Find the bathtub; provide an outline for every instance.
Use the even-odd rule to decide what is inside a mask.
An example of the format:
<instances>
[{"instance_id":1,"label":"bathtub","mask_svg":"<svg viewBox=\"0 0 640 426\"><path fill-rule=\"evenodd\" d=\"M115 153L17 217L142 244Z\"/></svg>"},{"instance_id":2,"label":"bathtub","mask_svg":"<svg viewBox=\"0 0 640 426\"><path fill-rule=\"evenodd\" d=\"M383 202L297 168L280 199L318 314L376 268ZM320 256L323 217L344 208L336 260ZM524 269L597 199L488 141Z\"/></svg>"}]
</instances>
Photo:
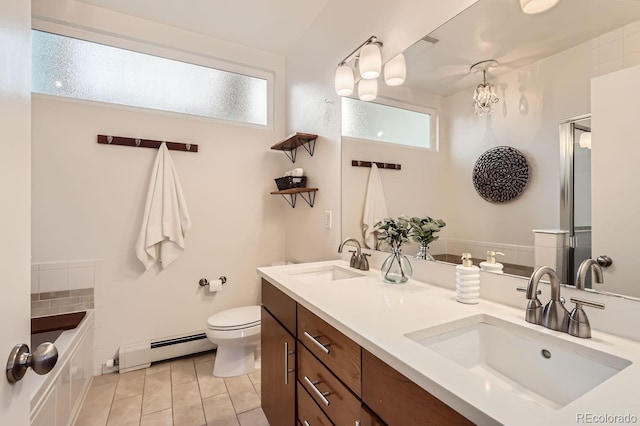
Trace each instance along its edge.
<instances>
[{"instance_id":1,"label":"bathtub","mask_svg":"<svg viewBox=\"0 0 640 426\"><path fill-rule=\"evenodd\" d=\"M32 340L30 347L33 351L42 341L53 341L59 353L57 364L49 374L40 376L29 370L23 380L30 393L31 426L66 426L72 423L77 415L93 374L93 355L94 311L88 310L83 314L75 312L73 316L57 315L32 320Z\"/></svg>"}]
</instances>

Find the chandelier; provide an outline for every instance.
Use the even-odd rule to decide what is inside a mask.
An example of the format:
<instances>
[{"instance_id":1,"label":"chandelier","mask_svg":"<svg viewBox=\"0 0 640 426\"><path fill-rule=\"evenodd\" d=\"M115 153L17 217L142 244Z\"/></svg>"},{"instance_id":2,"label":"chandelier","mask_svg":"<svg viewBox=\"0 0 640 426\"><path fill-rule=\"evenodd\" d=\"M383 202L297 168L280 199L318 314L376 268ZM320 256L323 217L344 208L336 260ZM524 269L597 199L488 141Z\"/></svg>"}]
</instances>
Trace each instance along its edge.
<instances>
[{"instance_id":1,"label":"chandelier","mask_svg":"<svg viewBox=\"0 0 640 426\"><path fill-rule=\"evenodd\" d=\"M488 69L498 66L498 62L494 60L485 60L487 61L482 61L475 64L470 67L470 72L477 72L482 71L483 75L483 82L477 86L474 92L472 105L473 105L475 113L480 116L490 115L493 111L493 105L499 101L496 91L495 86L486 81L486 73Z\"/></svg>"}]
</instances>

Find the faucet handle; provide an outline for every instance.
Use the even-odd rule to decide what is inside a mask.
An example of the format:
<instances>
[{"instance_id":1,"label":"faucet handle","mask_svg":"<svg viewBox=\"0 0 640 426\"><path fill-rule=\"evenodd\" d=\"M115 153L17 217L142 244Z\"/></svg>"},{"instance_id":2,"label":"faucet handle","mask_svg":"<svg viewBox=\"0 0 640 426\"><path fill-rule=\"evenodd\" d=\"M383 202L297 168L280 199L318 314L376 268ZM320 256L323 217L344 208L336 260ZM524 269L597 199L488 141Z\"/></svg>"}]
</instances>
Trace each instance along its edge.
<instances>
[{"instance_id":1,"label":"faucet handle","mask_svg":"<svg viewBox=\"0 0 640 426\"><path fill-rule=\"evenodd\" d=\"M528 299L527 305L525 313L525 321L535 324L541 324L542 318L542 305L537 296L541 294L541 290L536 290L536 296L534 299ZM525 287L520 287L520 286L515 289L519 292L526 292L529 290Z\"/></svg>"},{"instance_id":2,"label":"faucet handle","mask_svg":"<svg viewBox=\"0 0 640 426\"><path fill-rule=\"evenodd\" d=\"M527 292L527 288L525 287L518 286L516 289L516 291L521 292ZM542 293L542 291L540 290L536 290L536 294L539 295L543 294Z\"/></svg>"},{"instance_id":3,"label":"faucet handle","mask_svg":"<svg viewBox=\"0 0 640 426\"><path fill-rule=\"evenodd\" d=\"M350 267L355 268L356 266L357 261L359 265L359 262L356 256L356 251L354 250L349 250L349 253L352 253L352 255L350 259Z\"/></svg>"},{"instance_id":4,"label":"faucet handle","mask_svg":"<svg viewBox=\"0 0 640 426\"><path fill-rule=\"evenodd\" d=\"M603 303L595 302L578 298L570 298L571 302L576 304L575 308L570 312L567 331L571 335L581 338L591 338L591 327L587 316L582 307L582 305L604 310L605 306Z\"/></svg>"},{"instance_id":5,"label":"faucet handle","mask_svg":"<svg viewBox=\"0 0 640 426\"><path fill-rule=\"evenodd\" d=\"M371 255L367 253L362 253L361 255L361 259L360 270L367 271L369 270L369 263L367 258L368 256L370 257Z\"/></svg>"},{"instance_id":6,"label":"faucet handle","mask_svg":"<svg viewBox=\"0 0 640 426\"><path fill-rule=\"evenodd\" d=\"M581 307L582 305L586 306L603 310L605 309L605 304L603 303L591 301L579 298L572 298L574 297L570 298L570 302L575 303L577 308Z\"/></svg>"}]
</instances>

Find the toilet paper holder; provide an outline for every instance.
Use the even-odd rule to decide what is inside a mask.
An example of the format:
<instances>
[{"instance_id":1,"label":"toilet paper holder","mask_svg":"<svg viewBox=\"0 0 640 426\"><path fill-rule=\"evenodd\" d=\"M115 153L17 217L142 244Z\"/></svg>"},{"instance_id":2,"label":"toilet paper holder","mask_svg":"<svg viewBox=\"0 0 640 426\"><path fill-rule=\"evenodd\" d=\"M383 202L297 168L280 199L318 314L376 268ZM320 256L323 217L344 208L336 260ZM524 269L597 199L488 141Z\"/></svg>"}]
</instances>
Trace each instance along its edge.
<instances>
[{"instance_id":1,"label":"toilet paper holder","mask_svg":"<svg viewBox=\"0 0 640 426\"><path fill-rule=\"evenodd\" d=\"M210 284L209 280L206 278L201 278L199 281L199 285L202 287L206 286ZM219 279L223 285L226 283L227 279L225 276L220 276Z\"/></svg>"}]
</instances>

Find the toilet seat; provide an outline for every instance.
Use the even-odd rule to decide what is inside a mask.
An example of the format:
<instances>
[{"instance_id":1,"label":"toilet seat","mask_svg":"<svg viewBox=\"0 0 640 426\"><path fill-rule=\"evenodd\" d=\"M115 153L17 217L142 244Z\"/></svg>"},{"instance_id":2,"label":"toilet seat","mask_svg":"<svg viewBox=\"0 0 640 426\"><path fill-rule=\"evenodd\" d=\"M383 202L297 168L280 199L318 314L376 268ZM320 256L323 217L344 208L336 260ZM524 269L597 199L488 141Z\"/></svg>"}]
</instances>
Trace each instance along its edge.
<instances>
[{"instance_id":1,"label":"toilet seat","mask_svg":"<svg viewBox=\"0 0 640 426\"><path fill-rule=\"evenodd\" d=\"M208 318L207 323L209 330L222 331L230 331L247 329L252 327L259 326L261 322L260 315L261 317L260 306L246 306L244 307L234 308L220 312Z\"/></svg>"}]
</instances>

